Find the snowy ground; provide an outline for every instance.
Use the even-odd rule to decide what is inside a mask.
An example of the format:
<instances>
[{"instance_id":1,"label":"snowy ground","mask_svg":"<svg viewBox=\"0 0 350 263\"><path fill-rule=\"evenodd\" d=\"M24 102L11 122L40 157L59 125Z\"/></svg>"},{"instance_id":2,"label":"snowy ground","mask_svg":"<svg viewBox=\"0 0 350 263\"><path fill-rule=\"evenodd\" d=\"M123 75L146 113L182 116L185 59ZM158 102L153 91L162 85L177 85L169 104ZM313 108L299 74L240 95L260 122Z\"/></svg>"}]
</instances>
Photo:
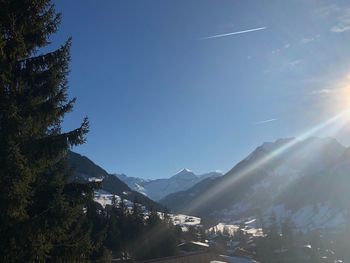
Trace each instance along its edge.
<instances>
[{"instance_id":1,"label":"snowy ground","mask_svg":"<svg viewBox=\"0 0 350 263\"><path fill-rule=\"evenodd\" d=\"M174 225L180 226L183 232L189 231L188 230L188 228L192 226L199 226L201 222L201 219L197 217L187 215L179 214L168 214L168 215L171 219ZM162 219L163 214L164 213L159 213L159 214Z\"/></svg>"},{"instance_id":2,"label":"snowy ground","mask_svg":"<svg viewBox=\"0 0 350 263\"><path fill-rule=\"evenodd\" d=\"M336 228L346 224L346 217L343 212L338 211L328 202L322 203L324 204L319 203L312 206L306 206L294 213L289 210L285 209L284 205L279 205L275 206L268 210L266 214L266 218L268 217L267 215L272 213L282 220L285 220L286 218L290 218L297 228L301 230L307 230L321 228Z\"/></svg>"},{"instance_id":3,"label":"snowy ground","mask_svg":"<svg viewBox=\"0 0 350 263\"><path fill-rule=\"evenodd\" d=\"M201 223L201 219L197 217L187 215L179 214L170 214L171 217L175 225L193 226L198 225Z\"/></svg>"},{"instance_id":4,"label":"snowy ground","mask_svg":"<svg viewBox=\"0 0 350 263\"><path fill-rule=\"evenodd\" d=\"M201 219L197 217L187 215L179 214L169 214L169 216L172 220L174 224L175 225L179 225L182 229L183 231L187 231L189 226L193 226L200 225L201 221ZM95 195L94 200L99 203L104 207L107 205L111 205L113 197L113 195L116 199L117 204L121 200L120 196L111 194L108 192L101 190L95 192ZM125 203L128 208L131 209L133 203L128 200L124 200ZM159 212L160 218L164 214ZM147 218L148 214L146 212L145 214L145 218ZM141 207L144 211L146 210L144 206Z\"/></svg>"},{"instance_id":5,"label":"snowy ground","mask_svg":"<svg viewBox=\"0 0 350 263\"><path fill-rule=\"evenodd\" d=\"M239 228L243 226L243 231L252 236L258 237L259 236L263 236L263 232L262 229L257 226L255 218L249 218L247 219L246 219L235 221L230 224L222 223L220 223L210 228L209 231L222 232L227 232L231 235L234 236L234 235L239 229Z\"/></svg>"},{"instance_id":6,"label":"snowy ground","mask_svg":"<svg viewBox=\"0 0 350 263\"><path fill-rule=\"evenodd\" d=\"M94 200L100 204L104 207L107 205L111 205L112 203L113 195L115 198L117 203L119 203L121 199L120 196L111 194L110 193L103 190L100 190L95 192ZM132 202L128 200L124 199L124 202L127 207L130 208L132 207ZM125 191L124 194L126 194Z\"/></svg>"}]
</instances>

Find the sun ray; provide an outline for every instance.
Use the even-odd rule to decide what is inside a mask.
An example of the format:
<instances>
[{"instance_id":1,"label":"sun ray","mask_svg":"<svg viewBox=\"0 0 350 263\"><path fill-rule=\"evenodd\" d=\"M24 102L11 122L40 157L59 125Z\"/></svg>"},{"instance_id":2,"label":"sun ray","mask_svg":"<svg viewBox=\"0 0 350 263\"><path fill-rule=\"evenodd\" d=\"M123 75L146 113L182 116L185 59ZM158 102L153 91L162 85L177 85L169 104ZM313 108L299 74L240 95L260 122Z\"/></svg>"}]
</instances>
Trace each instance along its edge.
<instances>
[{"instance_id":1,"label":"sun ray","mask_svg":"<svg viewBox=\"0 0 350 263\"><path fill-rule=\"evenodd\" d=\"M331 125L343 118L349 118L350 114L350 109L346 109L348 110L343 111L331 118L313 127L300 135L291 141L285 144L259 160L252 165L247 167L234 176L232 176L227 180L221 180L215 187L211 188L201 196L196 198L190 203L186 206L185 211L188 215L192 213L213 198L223 191L227 189L233 185L242 178L257 169L267 164L278 156L282 154L294 146L299 142L327 128Z\"/></svg>"}]
</instances>

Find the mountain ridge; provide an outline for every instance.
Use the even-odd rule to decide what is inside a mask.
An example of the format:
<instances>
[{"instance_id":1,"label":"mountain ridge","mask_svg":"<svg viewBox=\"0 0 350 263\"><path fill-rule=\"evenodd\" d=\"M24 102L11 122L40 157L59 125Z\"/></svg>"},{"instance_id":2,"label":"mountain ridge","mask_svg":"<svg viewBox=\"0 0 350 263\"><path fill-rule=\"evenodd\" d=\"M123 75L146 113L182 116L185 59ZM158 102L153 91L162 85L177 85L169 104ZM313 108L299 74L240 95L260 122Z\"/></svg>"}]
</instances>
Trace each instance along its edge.
<instances>
[{"instance_id":1,"label":"mountain ridge","mask_svg":"<svg viewBox=\"0 0 350 263\"><path fill-rule=\"evenodd\" d=\"M116 176L127 184L133 190L141 192L149 197L153 200L157 201L163 198L168 195L179 191L183 191L188 189L194 185L205 179L209 177L218 177L223 175L218 172L211 172L197 175L187 168L183 168L171 177L151 180L152 179L145 179L134 177L129 177L124 175L120 175L116 174Z\"/></svg>"},{"instance_id":2,"label":"mountain ridge","mask_svg":"<svg viewBox=\"0 0 350 263\"><path fill-rule=\"evenodd\" d=\"M229 220L235 218L256 216L263 213L265 218L274 213L281 218L286 217L289 213L296 223L301 222L300 218L307 215L314 218L309 219L309 225L316 227L322 221L318 218L324 218L332 216L340 221L350 210L349 205L343 201L345 196L350 196L350 177L348 172L350 168L350 150L334 139L311 137L304 140L288 139L278 140L273 143L265 143L256 148L253 152L237 164L226 174L209 182L198 184L187 190L167 196L159 202L176 212L191 213L198 216ZM312 214L313 207L319 207L319 214ZM332 219L321 223L325 225L332 225ZM325 197L327 187L333 190ZM208 211L213 211L209 215Z\"/></svg>"},{"instance_id":3,"label":"mountain ridge","mask_svg":"<svg viewBox=\"0 0 350 263\"><path fill-rule=\"evenodd\" d=\"M114 175L110 174L105 170L87 157L82 155L75 152L69 151L67 158L68 163L71 168L73 172L72 179L85 182L97 180L101 180L102 182L101 190L104 190L108 192L119 196L124 199L128 200L132 202L135 200L146 207L150 209L156 209L159 211L163 211L166 209L161 205L139 192L133 190L125 183Z\"/></svg>"}]
</instances>

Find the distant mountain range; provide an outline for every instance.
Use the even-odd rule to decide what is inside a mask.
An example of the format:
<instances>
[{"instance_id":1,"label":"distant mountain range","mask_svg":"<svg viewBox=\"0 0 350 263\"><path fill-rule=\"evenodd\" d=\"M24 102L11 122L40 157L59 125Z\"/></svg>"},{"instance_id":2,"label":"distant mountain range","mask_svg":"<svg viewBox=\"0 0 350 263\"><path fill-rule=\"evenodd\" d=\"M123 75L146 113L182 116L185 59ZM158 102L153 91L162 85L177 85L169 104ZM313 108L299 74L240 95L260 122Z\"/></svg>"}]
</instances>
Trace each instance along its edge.
<instances>
[{"instance_id":1,"label":"distant mountain range","mask_svg":"<svg viewBox=\"0 0 350 263\"><path fill-rule=\"evenodd\" d=\"M116 177L115 175L109 174L102 168L96 164L86 157L74 152L69 152L68 157L68 162L73 170L73 179L83 181L97 181L102 180L102 190L109 192L109 193L117 195L123 199L128 200L132 202L135 200L149 209L155 209L162 212L165 208L161 205L142 194L137 191L132 190L128 185Z\"/></svg>"},{"instance_id":2,"label":"distant mountain range","mask_svg":"<svg viewBox=\"0 0 350 263\"><path fill-rule=\"evenodd\" d=\"M177 212L196 215L206 218L227 222L243 218L254 217L265 221L274 214L280 221L289 217L297 227L306 229L338 227L348 220L350 216L350 149L345 147L334 139L314 137L300 141L293 139L280 139L275 142L265 143L260 146L223 176L203 180L186 190L171 194L160 200L160 203Z\"/></svg>"},{"instance_id":3,"label":"distant mountain range","mask_svg":"<svg viewBox=\"0 0 350 263\"><path fill-rule=\"evenodd\" d=\"M187 169L183 169L171 177L166 179L145 180L145 179L134 177L129 177L123 174L116 174L117 177L128 185L132 189L141 193L147 196L153 200L157 201L165 197L170 194L186 190L198 183L208 178L216 178L222 176L222 174L218 172L211 172L199 175L194 174L191 170Z\"/></svg>"},{"instance_id":4,"label":"distant mountain range","mask_svg":"<svg viewBox=\"0 0 350 263\"><path fill-rule=\"evenodd\" d=\"M74 171L74 178L82 181L97 180L102 180L102 189L106 191L131 201L136 200L147 207L163 211L165 206L173 211L202 217L208 221L230 222L244 218L257 218L260 222L267 221L273 215L281 221L289 217L297 227L309 229L318 228L331 228L340 226L350 219L350 164L350 149L342 145L334 139L313 137L304 140L288 139L282 139L262 144L224 175L214 172L201 175L197 175L187 169L183 169L173 176L167 179L150 180L134 177L129 177L123 174L110 174L87 158L76 153L70 151L68 159Z\"/></svg>"}]
</instances>

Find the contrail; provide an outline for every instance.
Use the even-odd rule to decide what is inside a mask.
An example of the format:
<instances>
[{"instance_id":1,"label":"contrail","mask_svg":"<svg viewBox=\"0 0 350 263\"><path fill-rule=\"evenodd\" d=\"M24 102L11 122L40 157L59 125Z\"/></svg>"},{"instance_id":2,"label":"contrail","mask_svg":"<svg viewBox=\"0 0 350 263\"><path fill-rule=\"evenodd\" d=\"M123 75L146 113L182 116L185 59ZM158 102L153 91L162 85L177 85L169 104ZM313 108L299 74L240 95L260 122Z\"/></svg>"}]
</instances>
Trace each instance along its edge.
<instances>
[{"instance_id":1,"label":"contrail","mask_svg":"<svg viewBox=\"0 0 350 263\"><path fill-rule=\"evenodd\" d=\"M232 32L224 34L215 35L202 38L203 39L208 39L224 37L234 35L247 33L257 31L264 30L268 28L266 27L262 27L258 28L252 29L241 31Z\"/></svg>"},{"instance_id":2,"label":"contrail","mask_svg":"<svg viewBox=\"0 0 350 263\"><path fill-rule=\"evenodd\" d=\"M251 124L253 125L258 125L268 123L279 120L275 118L274 119L270 119L257 122L253 123Z\"/></svg>"}]
</instances>

